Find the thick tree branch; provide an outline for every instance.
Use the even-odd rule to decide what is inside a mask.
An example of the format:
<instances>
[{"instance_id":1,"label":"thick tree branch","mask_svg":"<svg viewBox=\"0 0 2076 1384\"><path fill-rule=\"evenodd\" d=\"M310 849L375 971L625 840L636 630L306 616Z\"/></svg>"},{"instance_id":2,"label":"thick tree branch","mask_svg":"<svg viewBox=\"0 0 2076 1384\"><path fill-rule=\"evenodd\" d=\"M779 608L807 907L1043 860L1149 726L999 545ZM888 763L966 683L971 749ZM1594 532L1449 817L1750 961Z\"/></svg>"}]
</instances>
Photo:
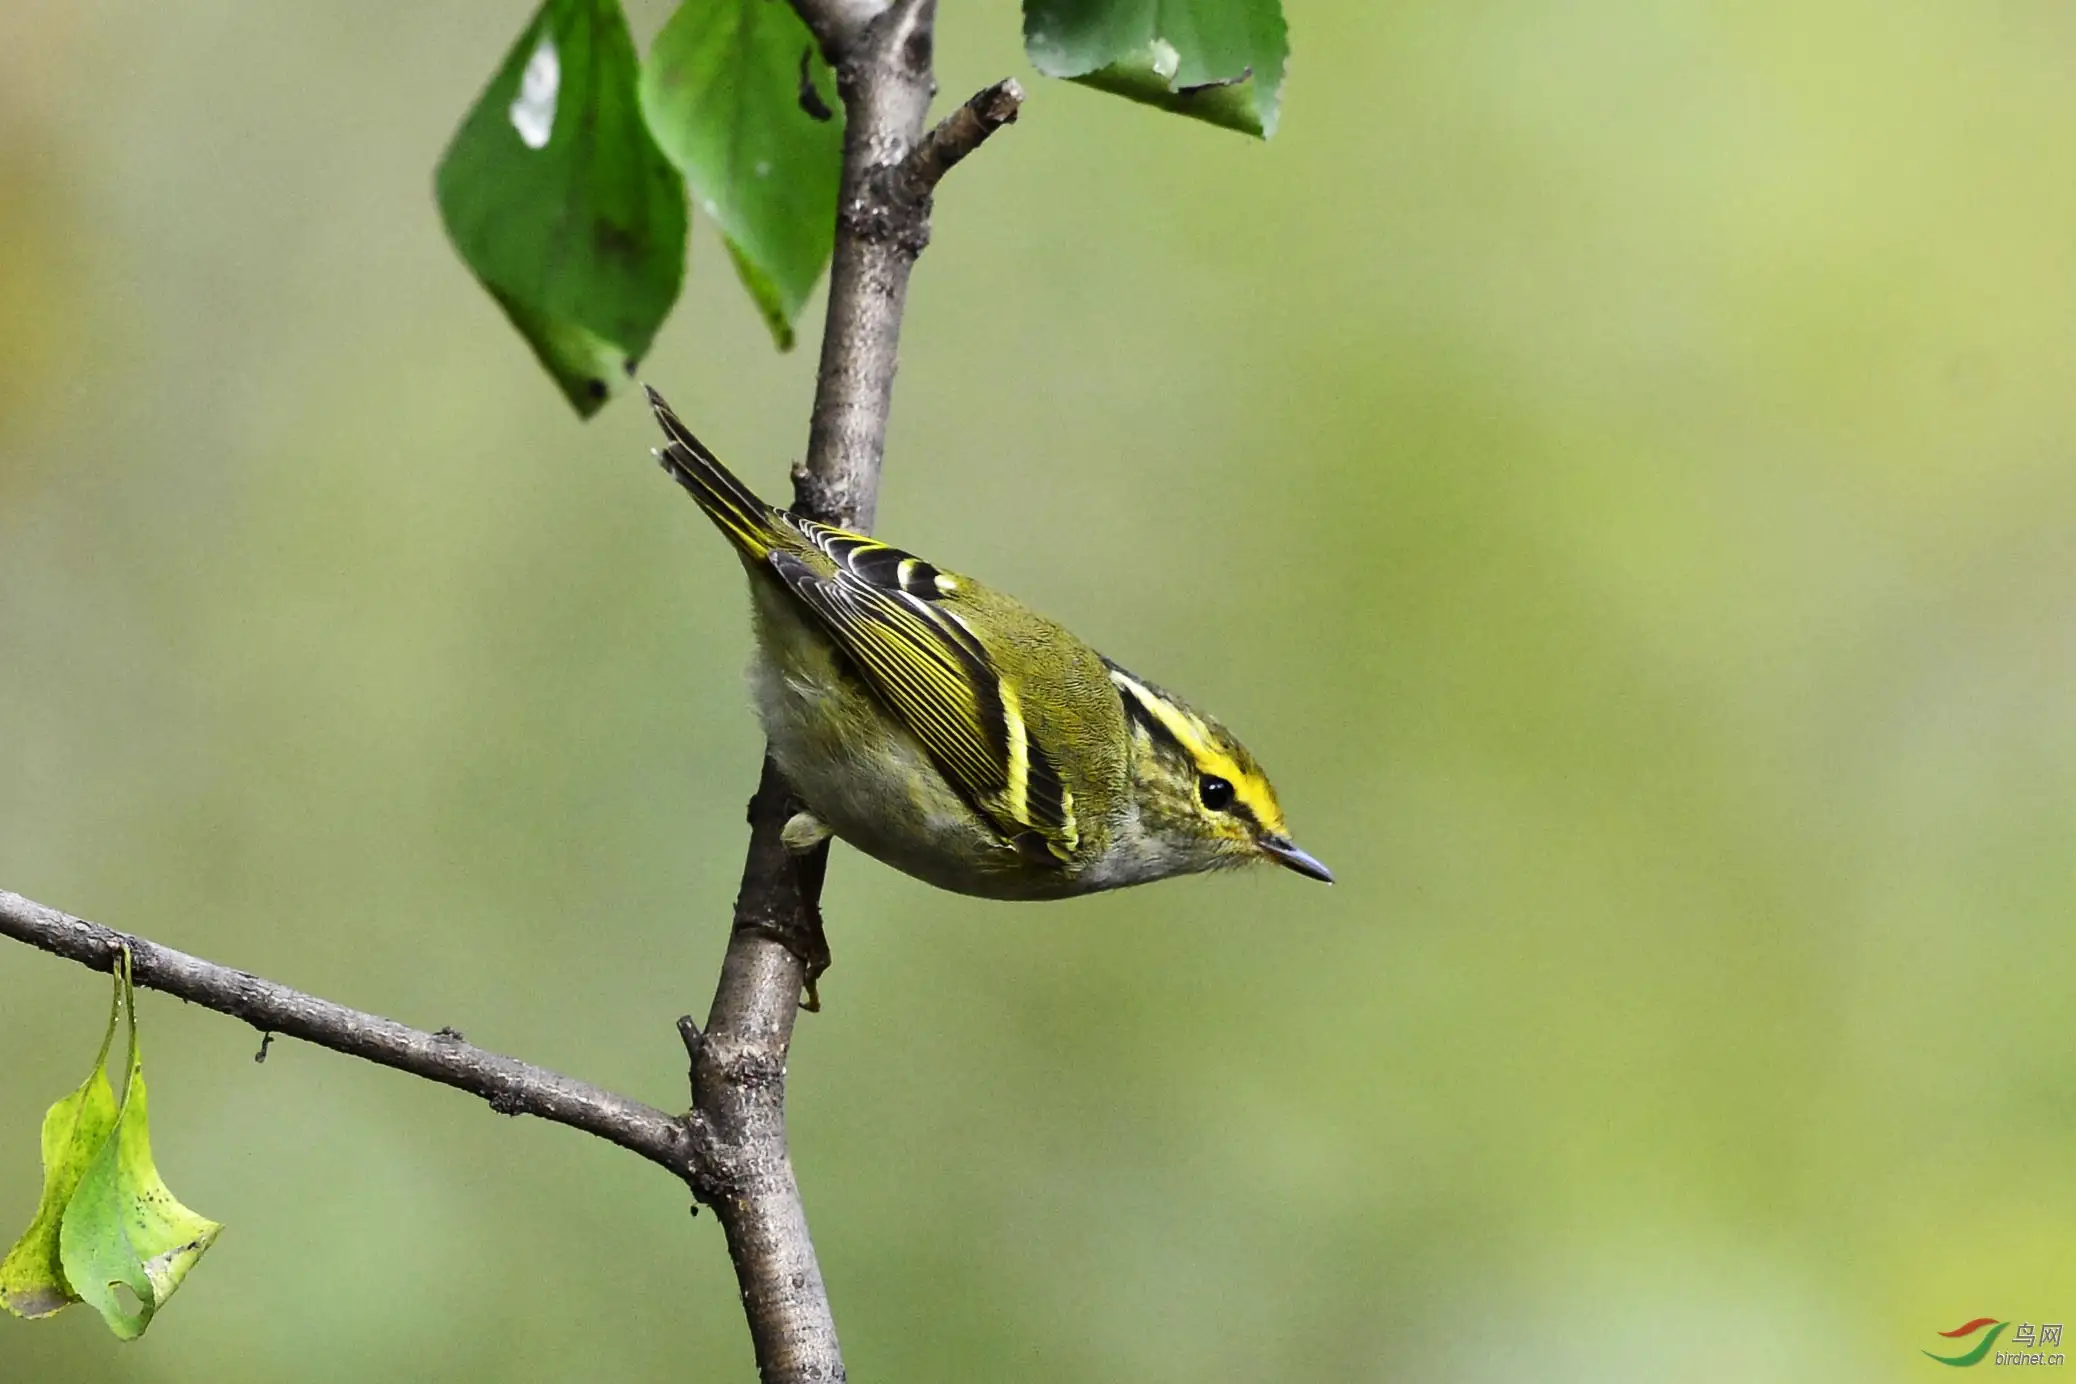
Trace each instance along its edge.
<instances>
[{"instance_id":1,"label":"thick tree branch","mask_svg":"<svg viewBox=\"0 0 2076 1384\"><path fill-rule=\"evenodd\" d=\"M285 986L75 917L0 889L0 934L104 973L112 969L123 947L132 952L134 984L168 994L245 1022L264 1033L292 1037L444 1084L484 1098L499 1114L535 1116L605 1138L671 1170L698 1189L707 1185L698 1131L684 1119L570 1077L470 1045L450 1030L429 1033L290 989Z\"/></svg>"},{"instance_id":2,"label":"thick tree branch","mask_svg":"<svg viewBox=\"0 0 2076 1384\"><path fill-rule=\"evenodd\" d=\"M875 18L836 65L837 84L846 107L846 129L830 290L806 460L795 472L796 508L826 522L869 532L875 517L878 480L909 272L928 237L923 210L893 195L889 180L920 139L935 87L932 73L934 0L898 0Z\"/></svg>"},{"instance_id":3,"label":"thick tree branch","mask_svg":"<svg viewBox=\"0 0 2076 1384\"><path fill-rule=\"evenodd\" d=\"M927 241L931 189L945 170L1013 115L1021 94L1012 83L999 84L952 118L919 157L931 97L934 0L897 0L883 7L858 0L793 0L836 72L847 117L836 243L807 457L794 471L795 512L863 532L872 528L909 271ZM784 1107L786 1062L800 998L828 963L818 904L828 849L796 857L780 841L780 831L798 803L768 758L748 815L752 830L731 936L706 1031L683 1020L700 1128L711 1136L719 1193L706 1198L726 1232L764 1382L840 1381L846 1377L833 1320L787 1150Z\"/></svg>"}]
</instances>

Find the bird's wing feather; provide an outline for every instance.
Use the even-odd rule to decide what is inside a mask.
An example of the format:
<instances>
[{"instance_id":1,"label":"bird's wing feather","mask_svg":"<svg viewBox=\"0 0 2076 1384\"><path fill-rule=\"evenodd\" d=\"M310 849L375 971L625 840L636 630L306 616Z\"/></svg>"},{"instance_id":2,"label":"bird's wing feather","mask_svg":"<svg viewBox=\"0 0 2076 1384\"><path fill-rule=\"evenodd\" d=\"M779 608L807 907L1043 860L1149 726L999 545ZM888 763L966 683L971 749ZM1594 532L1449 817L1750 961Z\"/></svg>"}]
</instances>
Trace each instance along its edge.
<instances>
[{"instance_id":1,"label":"bird's wing feather","mask_svg":"<svg viewBox=\"0 0 2076 1384\"><path fill-rule=\"evenodd\" d=\"M821 621L873 689L917 737L949 782L1005 841L1041 863L1065 864L1079 842L1071 799L1046 748L1034 740L1022 712L1019 690L1000 676L982 642L942 601L957 585L919 558L856 534L794 519L804 538L834 564L827 573L798 553L774 550L767 560L788 589Z\"/></svg>"}]
</instances>

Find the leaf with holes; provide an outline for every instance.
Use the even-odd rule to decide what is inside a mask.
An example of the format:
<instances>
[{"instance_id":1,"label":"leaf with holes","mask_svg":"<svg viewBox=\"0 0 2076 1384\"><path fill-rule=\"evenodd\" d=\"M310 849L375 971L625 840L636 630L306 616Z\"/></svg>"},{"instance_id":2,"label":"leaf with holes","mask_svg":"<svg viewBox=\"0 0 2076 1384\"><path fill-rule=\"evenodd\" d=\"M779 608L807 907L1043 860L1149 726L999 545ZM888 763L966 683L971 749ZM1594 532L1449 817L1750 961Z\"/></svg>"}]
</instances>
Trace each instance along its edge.
<instances>
[{"instance_id":1,"label":"leaf with holes","mask_svg":"<svg viewBox=\"0 0 2076 1384\"><path fill-rule=\"evenodd\" d=\"M598 411L618 381L630 375L677 298L684 272L686 221L682 181L647 133L636 92L638 65L631 36L617 0L546 0L453 138L436 174L436 196L449 238L583 417Z\"/></svg>"},{"instance_id":2,"label":"leaf with holes","mask_svg":"<svg viewBox=\"0 0 2076 1384\"><path fill-rule=\"evenodd\" d=\"M1289 50L1280 0L1025 0L1025 45L1037 70L1266 139L1275 131Z\"/></svg>"},{"instance_id":3,"label":"leaf with holes","mask_svg":"<svg viewBox=\"0 0 2076 1384\"><path fill-rule=\"evenodd\" d=\"M722 231L740 276L782 350L792 347L794 323L832 254L844 127L831 76L803 22L784 0L685 0L659 34L642 72L639 97L651 131L667 157L682 171L696 201Z\"/></svg>"},{"instance_id":4,"label":"leaf with holes","mask_svg":"<svg viewBox=\"0 0 2076 1384\"><path fill-rule=\"evenodd\" d=\"M150 1147L146 1088L142 1073L132 993L125 987L125 1001L130 1007L128 1074L114 1136L106 1139L72 1196L61 1223L60 1248L65 1275L79 1297L100 1312L112 1331L121 1339L135 1339L143 1331L222 1230L220 1225L182 1206L159 1177Z\"/></svg>"}]
</instances>

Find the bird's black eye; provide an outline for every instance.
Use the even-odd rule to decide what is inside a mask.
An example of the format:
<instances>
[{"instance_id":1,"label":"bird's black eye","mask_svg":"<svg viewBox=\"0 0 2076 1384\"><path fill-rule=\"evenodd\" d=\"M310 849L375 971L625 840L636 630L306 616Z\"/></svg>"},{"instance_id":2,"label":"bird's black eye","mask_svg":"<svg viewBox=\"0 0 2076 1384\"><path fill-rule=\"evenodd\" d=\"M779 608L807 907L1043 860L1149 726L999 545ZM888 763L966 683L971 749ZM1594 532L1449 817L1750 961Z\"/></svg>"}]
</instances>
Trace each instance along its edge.
<instances>
[{"instance_id":1,"label":"bird's black eye","mask_svg":"<svg viewBox=\"0 0 2076 1384\"><path fill-rule=\"evenodd\" d=\"M1199 781L1198 788L1200 799L1206 808L1220 812L1229 806L1234 796L1234 786L1225 779L1212 775L1201 775Z\"/></svg>"}]
</instances>

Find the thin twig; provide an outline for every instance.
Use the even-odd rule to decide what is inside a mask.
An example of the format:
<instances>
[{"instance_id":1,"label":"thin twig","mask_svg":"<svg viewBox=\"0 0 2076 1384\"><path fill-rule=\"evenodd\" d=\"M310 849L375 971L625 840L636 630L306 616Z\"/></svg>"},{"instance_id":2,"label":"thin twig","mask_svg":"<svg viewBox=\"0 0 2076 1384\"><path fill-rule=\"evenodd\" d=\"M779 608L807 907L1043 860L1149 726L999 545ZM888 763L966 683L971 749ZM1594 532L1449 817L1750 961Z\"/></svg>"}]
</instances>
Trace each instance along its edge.
<instances>
[{"instance_id":1,"label":"thin twig","mask_svg":"<svg viewBox=\"0 0 2076 1384\"><path fill-rule=\"evenodd\" d=\"M1002 80L979 92L934 127L906 158L901 169L906 196L918 201L928 199L945 174L1003 126L1016 120L1025 95L1014 78Z\"/></svg>"},{"instance_id":2,"label":"thin twig","mask_svg":"<svg viewBox=\"0 0 2076 1384\"><path fill-rule=\"evenodd\" d=\"M362 1012L65 913L0 889L0 934L98 971L110 971L125 946L132 954L134 983L246 1022L263 1033L263 1044L279 1036L291 1037L469 1092L486 1100L499 1114L535 1116L604 1138L663 1166L698 1188L706 1184L699 1137L685 1120L591 1084L468 1044L457 1036L425 1032L380 1016Z\"/></svg>"}]
</instances>

